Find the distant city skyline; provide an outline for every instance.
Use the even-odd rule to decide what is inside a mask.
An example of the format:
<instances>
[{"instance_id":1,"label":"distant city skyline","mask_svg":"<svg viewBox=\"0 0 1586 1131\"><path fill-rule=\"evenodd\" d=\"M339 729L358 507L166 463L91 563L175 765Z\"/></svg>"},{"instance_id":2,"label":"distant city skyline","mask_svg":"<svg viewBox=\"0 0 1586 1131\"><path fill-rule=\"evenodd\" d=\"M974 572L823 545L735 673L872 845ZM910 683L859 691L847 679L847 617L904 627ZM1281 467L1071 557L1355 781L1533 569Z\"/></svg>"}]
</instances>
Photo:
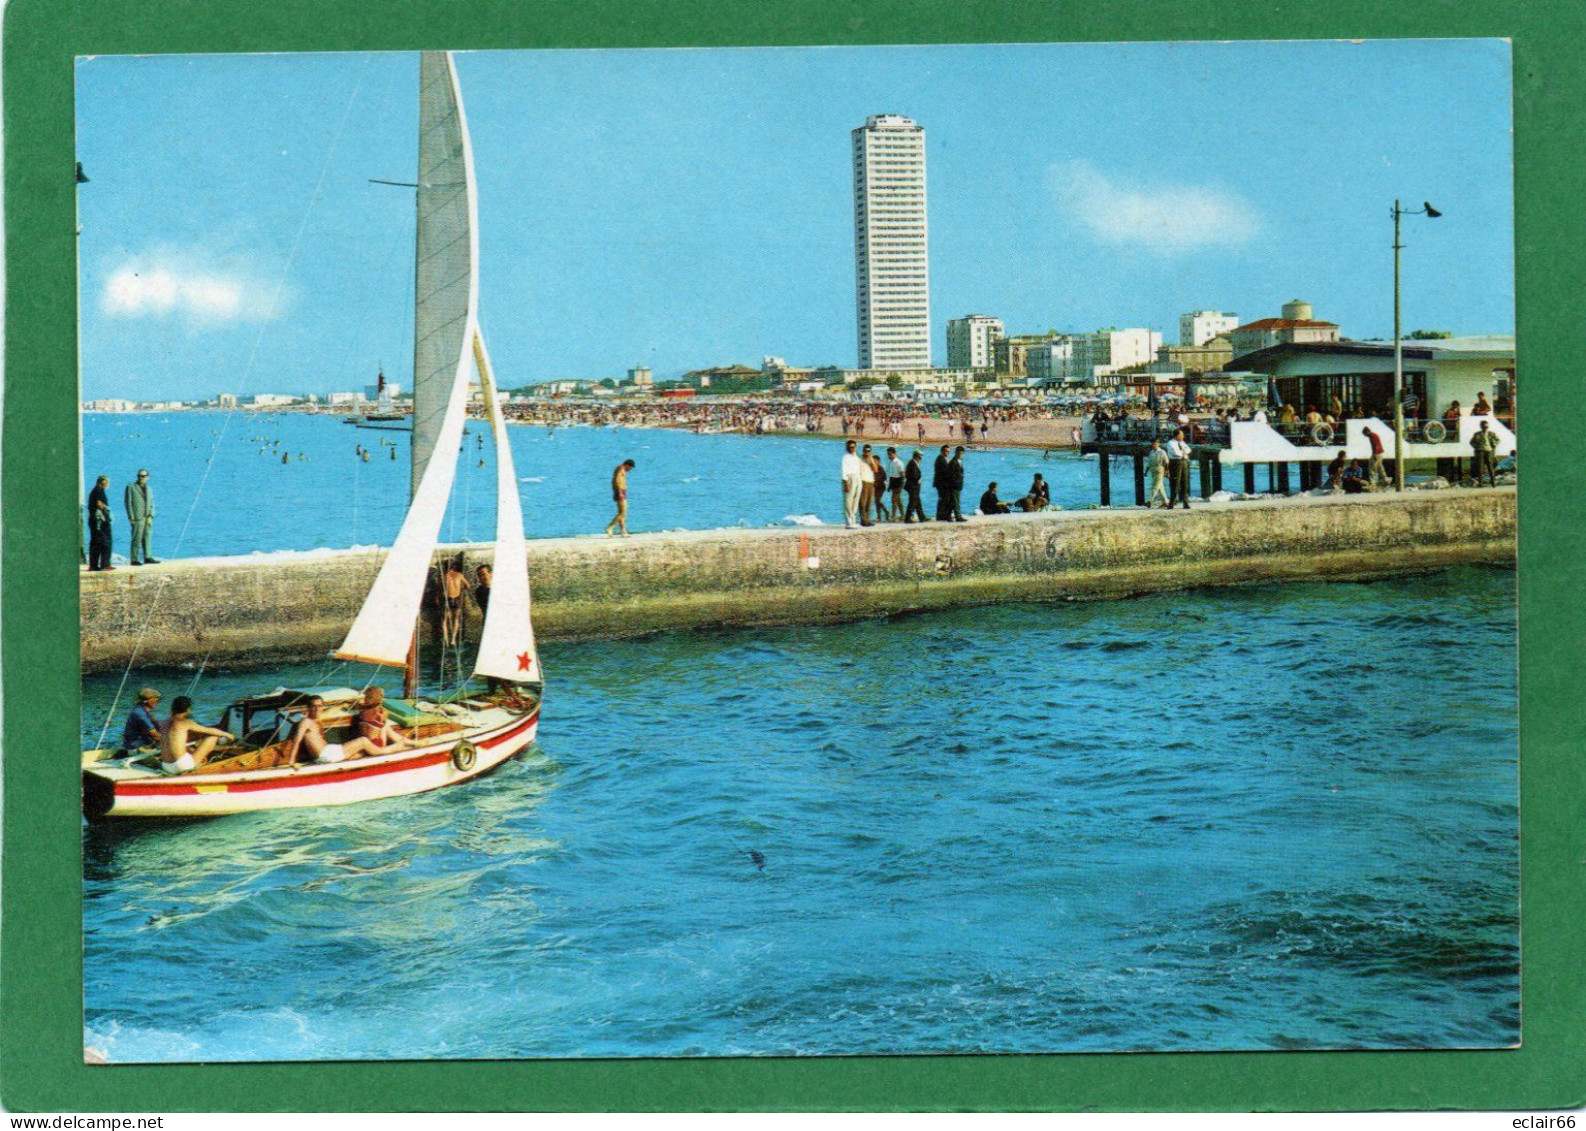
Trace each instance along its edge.
<instances>
[{"instance_id":1,"label":"distant city skyline","mask_svg":"<svg viewBox=\"0 0 1586 1131\"><path fill-rule=\"evenodd\" d=\"M1149 327L1174 341L1180 315L1209 308L1259 320L1299 297L1352 338L1385 338L1391 330L1391 202L1433 200L1444 216L1405 222L1405 326L1470 334L1514 332L1509 44L1498 40L1434 41L1126 44L459 53L457 62L479 173L482 315L504 386L622 375L646 365L663 381L692 369L784 356L794 365L853 365L856 342L851 130L874 114L905 114L928 131L931 349L942 363L948 321L977 312L1003 320L1007 334ZM92 181L79 187L83 398L192 399L225 393L362 390L379 367L406 387L411 366L412 191L368 182L414 177L417 54L96 58L78 63L78 156Z\"/></svg>"}]
</instances>

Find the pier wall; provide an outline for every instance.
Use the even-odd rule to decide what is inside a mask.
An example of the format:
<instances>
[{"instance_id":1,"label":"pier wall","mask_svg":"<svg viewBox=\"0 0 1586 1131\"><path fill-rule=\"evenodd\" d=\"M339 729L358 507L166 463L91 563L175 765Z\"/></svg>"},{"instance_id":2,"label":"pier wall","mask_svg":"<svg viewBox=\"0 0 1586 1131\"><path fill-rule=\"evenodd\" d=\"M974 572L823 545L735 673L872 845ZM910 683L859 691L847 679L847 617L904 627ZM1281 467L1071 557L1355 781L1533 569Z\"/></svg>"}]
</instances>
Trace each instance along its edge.
<instances>
[{"instance_id":1,"label":"pier wall","mask_svg":"<svg viewBox=\"0 0 1586 1131\"><path fill-rule=\"evenodd\" d=\"M692 628L833 622L908 611L1012 601L1110 598L1207 585L1379 577L1472 562L1512 562L1516 556L1516 496L1513 488L1209 503L1185 511L1093 510L976 519L966 524L885 525L851 532L838 527L750 529L530 540L536 628L542 640L595 638ZM347 552L204 559L81 575L82 658L84 671L203 662L230 667L321 657L338 645L379 567L380 552ZM489 558L489 547L464 547L471 567ZM470 632L477 633L477 611L470 610Z\"/></svg>"}]
</instances>

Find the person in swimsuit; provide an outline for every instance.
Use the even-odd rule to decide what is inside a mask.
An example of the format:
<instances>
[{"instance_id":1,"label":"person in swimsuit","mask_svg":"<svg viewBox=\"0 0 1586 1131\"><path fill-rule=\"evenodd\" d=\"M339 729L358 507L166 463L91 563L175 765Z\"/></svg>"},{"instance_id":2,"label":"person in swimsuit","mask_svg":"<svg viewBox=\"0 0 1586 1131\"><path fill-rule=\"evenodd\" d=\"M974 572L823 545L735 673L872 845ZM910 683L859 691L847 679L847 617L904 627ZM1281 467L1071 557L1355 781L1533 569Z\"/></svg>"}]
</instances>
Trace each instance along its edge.
<instances>
[{"instance_id":1,"label":"person in swimsuit","mask_svg":"<svg viewBox=\"0 0 1586 1131\"><path fill-rule=\"evenodd\" d=\"M178 696L172 702L172 714L161 737L161 771L167 774L178 774L191 771L204 764L220 739L234 740L235 736L227 731L194 723L190 717L192 701L188 696ZM197 745L190 753L186 745L196 737Z\"/></svg>"},{"instance_id":2,"label":"person in swimsuit","mask_svg":"<svg viewBox=\"0 0 1586 1131\"><path fill-rule=\"evenodd\" d=\"M605 529L605 534L626 536L629 532L627 528L627 485L628 475L636 466L635 460L629 459L624 461L615 469L612 478L612 491L616 509L615 516Z\"/></svg>"},{"instance_id":3,"label":"person in swimsuit","mask_svg":"<svg viewBox=\"0 0 1586 1131\"><path fill-rule=\"evenodd\" d=\"M286 765L294 765L302 748L306 747L313 761L319 763L334 763L379 752L379 748L366 738L360 736L341 743L329 743L324 735L321 722L323 699L319 696L312 696L308 702L305 715L296 725L286 759ZM400 738L399 743L406 745Z\"/></svg>"},{"instance_id":4,"label":"person in swimsuit","mask_svg":"<svg viewBox=\"0 0 1586 1131\"><path fill-rule=\"evenodd\" d=\"M369 687L364 692L359 706L358 723L361 737L369 742L371 746L381 749L405 749L413 744L402 736L389 721L388 713L383 705L383 688Z\"/></svg>"},{"instance_id":5,"label":"person in swimsuit","mask_svg":"<svg viewBox=\"0 0 1586 1131\"><path fill-rule=\"evenodd\" d=\"M441 578L442 609L442 630L443 644L450 646L461 642L465 591L472 588L463 570L464 562L463 555L459 553L456 557L448 561Z\"/></svg>"}]
</instances>

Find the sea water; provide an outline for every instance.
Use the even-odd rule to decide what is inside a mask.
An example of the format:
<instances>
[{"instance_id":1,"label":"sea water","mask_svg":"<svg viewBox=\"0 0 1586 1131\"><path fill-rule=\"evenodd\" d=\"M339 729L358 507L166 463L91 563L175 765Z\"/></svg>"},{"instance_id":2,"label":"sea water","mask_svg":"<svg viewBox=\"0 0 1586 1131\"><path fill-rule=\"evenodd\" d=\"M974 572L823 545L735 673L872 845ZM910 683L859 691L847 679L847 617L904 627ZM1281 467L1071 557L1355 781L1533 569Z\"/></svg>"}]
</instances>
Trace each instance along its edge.
<instances>
[{"instance_id":1,"label":"sea water","mask_svg":"<svg viewBox=\"0 0 1586 1131\"><path fill-rule=\"evenodd\" d=\"M399 429L354 428L326 415L203 412L83 415L85 493L99 474L110 476L115 554L124 561L130 535L121 495L140 468L149 469L157 506L152 548L159 559L391 544L407 508L410 478L409 434ZM630 528L633 532L842 522L840 438L698 434L676 429L512 425L508 431L528 537L598 534L613 515L610 480L616 464L632 457L638 466L630 476ZM1032 449L976 449L966 455L965 513L972 513L988 483L995 480L1004 503L1024 496L1037 472L1050 481L1053 502L1070 508L1098 503L1096 460ZM487 426L472 420L461 446L457 477L440 537L447 542L488 542L494 539L496 469ZM896 440L904 461L917 445L924 451L926 513L934 515L935 497L928 485L941 438L921 445ZM1123 463L1113 487L1120 502L1131 489ZM887 444L870 441L884 459Z\"/></svg>"},{"instance_id":2,"label":"sea water","mask_svg":"<svg viewBox=\"0 0 1586 1131\"><path fill-rule=\"evenodd\" d=\"M547 645L548 691L538 745L489 777L443 792L339 808L85 828L85 1044L112 1061L681 1056L1154 1050L1492 1047L1519 1041L1518 858L1514 575L1474 567L1373 584L1289 585L1203 591L1103 604L1011 605L821 627L665 635L635 641ZM326 679L361 686L374 672L307 665L255 673L136 673L168 696L194 689L204 719L247 690ZM118 676L84 681L84 741L96 737L118 689ZM760 449L703 440L723 484ZM659 482L661 434L628 434L601 459L634 449ZM828 447L786 443L828 473Z\"/></svg>"}]
</instances>

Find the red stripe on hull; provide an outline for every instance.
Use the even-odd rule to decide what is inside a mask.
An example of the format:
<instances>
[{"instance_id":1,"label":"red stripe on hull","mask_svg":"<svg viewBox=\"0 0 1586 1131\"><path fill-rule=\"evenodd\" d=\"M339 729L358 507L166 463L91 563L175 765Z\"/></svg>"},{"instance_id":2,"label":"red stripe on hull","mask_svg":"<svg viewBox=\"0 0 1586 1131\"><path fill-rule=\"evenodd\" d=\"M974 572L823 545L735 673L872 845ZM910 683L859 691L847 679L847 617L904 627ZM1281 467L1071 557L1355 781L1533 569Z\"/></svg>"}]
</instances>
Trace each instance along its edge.
<instances>
[{"instance_id":1,"label":"red stripe on hull","mask_svg":"<svg viewBox=\"0 0 1586 1131\"><path fill-rule=\"evenodd\" d=\"M351 766L333 773L285 776L278 779L240 782L217 782L209 786L190 781L154 784L116 782L115 790L116 797L189 796L215 791L243 793L310 786L335 785L363 778L427 768L448 761L452 755L449 749L438 752L421 754L413 758L376 766ZM514 739L537 722L539 713L538 709L521 723L490 739L483 739L477 744L487 750Z\"/></svg>"}]
</instances>

